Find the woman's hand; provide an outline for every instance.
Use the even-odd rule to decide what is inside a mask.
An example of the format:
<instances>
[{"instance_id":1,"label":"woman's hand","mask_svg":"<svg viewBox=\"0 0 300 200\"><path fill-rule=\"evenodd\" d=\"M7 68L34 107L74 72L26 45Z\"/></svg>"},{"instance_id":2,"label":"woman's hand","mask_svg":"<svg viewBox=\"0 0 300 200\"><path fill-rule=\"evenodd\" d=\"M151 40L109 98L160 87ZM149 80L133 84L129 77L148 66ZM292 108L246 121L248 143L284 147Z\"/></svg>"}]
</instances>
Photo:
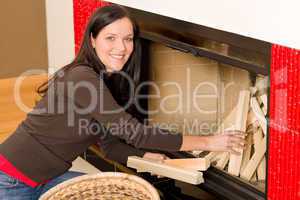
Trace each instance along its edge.
<instances>
[{"instance_id":1,"label":"woman's hand","mask_svg":"<svg viewBox=\"0 0 300 200\"><path fill-rule=\"evenodd\" d=\"M245 147L245 136L243 133L235 131L228 131L221 134L209 136L207 148L210 151L218 151L229 152L238 155L240 155L238 149L244 149Z\"/></svg>"},{"instance_id":2,"label":"woman's hand","mask_svg":"<svg viewBox=\"0 0 300 200\"><path fill-rule=\"evenodd\" d=\"M171 159L166 156L166 155L158 153L154 153L146 152L143 157L144 158L153 160L157 162L163 163L165 159ZM152 176L157 176L157 178L163 178L163 176L158 175L151 173Z\"/></svg>"},{"instance_id":3,"label":"woman's hand","mask_svg":"<svg viewBox=\"0 0 300 200\"><path fill-rule=\"evenodd\" d=\"M183 142L181 147L180 150L183 151L201 150L208 151L219 151L228 152L239 155L238 149L243 149L245 145L245 134L239 131L227 131L221 134L205 136L183 136Z\"/></svg>"},{"instance_id":4,"label":"woman's hand","mask_svg":"<svg viewBox=\"0 0 300 200\"><path fill-rule=\"evenodd\" d=\"M163 162L165 159L169 159L166 155L158 153L156 153L146 152L143 157L144 158L149 159L163 163Z\"/></svg>"}]
</instances>

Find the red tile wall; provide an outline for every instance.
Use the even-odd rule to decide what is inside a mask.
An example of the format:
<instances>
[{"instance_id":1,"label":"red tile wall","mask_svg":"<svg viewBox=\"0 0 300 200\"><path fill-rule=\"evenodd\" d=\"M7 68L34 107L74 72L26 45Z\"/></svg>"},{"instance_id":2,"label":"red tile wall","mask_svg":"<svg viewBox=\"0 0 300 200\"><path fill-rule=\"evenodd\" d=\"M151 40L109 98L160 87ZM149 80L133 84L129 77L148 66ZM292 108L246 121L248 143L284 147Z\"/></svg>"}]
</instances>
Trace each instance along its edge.
<instances>
[{"instance_id":1,"label":"red tile wall","mask_svg":"<svg viewBox=\"0 0 300 200\"><path fill-rule=\"evenodd\" d=\"M300 132L300 76L300 51L295 49L284 47L277 45L273 45L272 48L271 58L270 95L269 146L268 177L268 199L273 200L293 200L300 199Z\"/></svg>"},{"instance_id":2,"label":"red tile wall","mask_svg":"<svg viewBox=\"0 0 300 200\"><path fill-rule=\"evenodd\" d=\"M75 52L77 53L80 47L82 37L89 18L93 12L96 8L104 6L110 4L110 3L98 0L73 0L74 18L74 23L75 43Z\"/></svg>"}]
</instances>

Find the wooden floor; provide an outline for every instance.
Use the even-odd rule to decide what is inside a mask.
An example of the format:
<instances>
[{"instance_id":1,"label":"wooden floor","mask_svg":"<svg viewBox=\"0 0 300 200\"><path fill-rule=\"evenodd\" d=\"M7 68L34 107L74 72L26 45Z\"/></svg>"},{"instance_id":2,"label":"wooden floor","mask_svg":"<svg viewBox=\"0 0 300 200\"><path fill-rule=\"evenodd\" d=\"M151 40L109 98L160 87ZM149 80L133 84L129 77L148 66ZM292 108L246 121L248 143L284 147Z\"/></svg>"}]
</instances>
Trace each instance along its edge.
<instances>
[{"instance_id":1,"label":"wooden floor","mask_svg":"<svg viewBox=\"0 0 300 200\"><path fill-rule=\"evenodd\" d=\"M40 84L47 80L47 74L43 74L41 75L35 75L24 77L12 78L4 79L0 79L0 106L1 104L0 111L0 143L2 143L17 127L25 118L27 113L35 104L35 103L39 98L38 93L37 95L36 90Z\"/></svg>"}]
</instances>

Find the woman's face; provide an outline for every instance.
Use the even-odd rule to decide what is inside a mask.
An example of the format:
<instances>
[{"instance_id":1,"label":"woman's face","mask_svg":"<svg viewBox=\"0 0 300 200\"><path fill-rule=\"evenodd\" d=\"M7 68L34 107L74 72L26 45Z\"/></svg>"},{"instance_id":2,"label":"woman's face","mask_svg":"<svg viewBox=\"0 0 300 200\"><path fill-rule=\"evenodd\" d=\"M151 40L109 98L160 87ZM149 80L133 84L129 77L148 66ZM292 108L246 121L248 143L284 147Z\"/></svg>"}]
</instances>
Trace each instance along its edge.
<instances>
[{"instance_id":1,"label":"woman's face","mask_svg":"<svg viewBox=\"0 0 300 200\"><path fill-rule=\"evenodd\" d=\"M104 27L98 34L96 38L91 37L92 46L94 47L98 57L102 62L105 66L108 72L120 71L123 67L129 58L133 51L134 45L133 37L134 39L133 27L131 22L128 18L124 17Z\"/></svg>"}]
</instances>

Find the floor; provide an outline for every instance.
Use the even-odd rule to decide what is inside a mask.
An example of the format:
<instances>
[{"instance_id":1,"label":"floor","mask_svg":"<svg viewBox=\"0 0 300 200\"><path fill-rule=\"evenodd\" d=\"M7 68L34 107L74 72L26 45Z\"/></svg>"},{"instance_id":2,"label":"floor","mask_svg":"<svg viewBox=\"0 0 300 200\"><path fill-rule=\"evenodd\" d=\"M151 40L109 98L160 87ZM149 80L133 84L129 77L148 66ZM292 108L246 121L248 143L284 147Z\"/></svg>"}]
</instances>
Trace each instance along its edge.
<instances>
[{"instance_id":1,"label":"floor","mask_svg":"<svg viewBox=\"0 0 300 200\"><path fill-rule=\"evenodd\" d=\"M91 164L87 162L87 161L80 157L78 157L74 162L73 160L72 167L71 166L70 171L75 171L84 173L89 174L94 174L102 172Z\"/></svg>"}]
</instances>

